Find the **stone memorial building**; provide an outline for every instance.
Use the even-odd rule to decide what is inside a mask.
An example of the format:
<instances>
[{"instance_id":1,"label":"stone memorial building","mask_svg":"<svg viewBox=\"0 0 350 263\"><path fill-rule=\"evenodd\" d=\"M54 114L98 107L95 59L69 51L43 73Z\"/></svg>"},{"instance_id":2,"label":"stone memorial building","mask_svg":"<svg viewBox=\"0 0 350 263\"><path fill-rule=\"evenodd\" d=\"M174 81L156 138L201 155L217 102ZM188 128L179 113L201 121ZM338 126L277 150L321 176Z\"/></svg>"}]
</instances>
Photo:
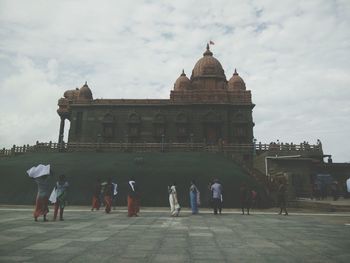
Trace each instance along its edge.
<instances>
[{"instance_id":1,"label":"stone memorial building","mask_svg":"<svg viewBox=\"0 0 350 263\"><path fill-rule=\"evenodd\" d=\"M246 85L235 69L231 78L227 80L224 70L220 62L215 58L207 45L203 57L198 60L193 69L189 79L183 71L176 81L168 99L94 99L90 88L86 82L80 89L66 91L63 98L59 99L58 104L59 108L57 111L61 119L59 135L59 142L63 141L64 128L65 120L69 120L71 125L69 130L68 143L77 142L119 142L139 143L180 142L215 144L219 142L230 144L252 144L253 136L253 128L252 111L255 106L252 102L250 90L246 90Z\"/></svg>"}]
</instances>

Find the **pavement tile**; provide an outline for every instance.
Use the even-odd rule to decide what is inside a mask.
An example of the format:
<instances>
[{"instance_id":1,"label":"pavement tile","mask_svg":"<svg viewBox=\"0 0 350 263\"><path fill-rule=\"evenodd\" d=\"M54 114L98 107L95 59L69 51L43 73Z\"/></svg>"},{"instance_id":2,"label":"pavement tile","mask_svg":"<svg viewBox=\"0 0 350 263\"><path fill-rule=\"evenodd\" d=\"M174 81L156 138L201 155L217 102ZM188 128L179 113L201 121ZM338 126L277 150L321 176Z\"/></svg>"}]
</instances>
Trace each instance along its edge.
<instances>
[{"instance_id":1,"label":"pavement tile","mask_svg":"<svg viewBox=\"0 0 350 263\"><path fill-rule=\"evenodd\" d=\"M25 247L25 249L40 250L54 250L59 248L71 242L71 240L69 239L52 239L50 240L46 240L43 242L34 244L27 247Z\"/></svg>"},{"instance_id":2,"label":"pavement tile","mask_svg":"<svg viewBox=\"0 0 350 263\"><path fill-rule=\"evenodd\" d=\"M189 260L189 258L187 256L179 254L171 254L173 255L165 254L156 254L152 259L151 261L154 262L162 262L160 263L169 262L185 262Z\"/></svg>"}]
</instances>

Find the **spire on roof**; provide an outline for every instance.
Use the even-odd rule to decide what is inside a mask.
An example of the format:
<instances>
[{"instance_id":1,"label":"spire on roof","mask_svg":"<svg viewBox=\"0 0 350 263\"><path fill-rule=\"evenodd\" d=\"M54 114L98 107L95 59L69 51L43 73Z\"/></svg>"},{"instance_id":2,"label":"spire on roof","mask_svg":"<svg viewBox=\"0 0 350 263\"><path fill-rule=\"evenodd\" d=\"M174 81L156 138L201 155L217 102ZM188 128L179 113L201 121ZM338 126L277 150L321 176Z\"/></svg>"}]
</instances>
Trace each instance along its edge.
<instances>
[{"instance_id":1,"label":"spire on roof","mask_svg":"<svg viewBox=\"0 0 350 263\"><path fill-rule=\"evenodd\" d=\"M206 50L203 54L203 56L213 56L213 54L210 50L209 45L209 43L207 43Z\"/></svg>"}]
</instances>

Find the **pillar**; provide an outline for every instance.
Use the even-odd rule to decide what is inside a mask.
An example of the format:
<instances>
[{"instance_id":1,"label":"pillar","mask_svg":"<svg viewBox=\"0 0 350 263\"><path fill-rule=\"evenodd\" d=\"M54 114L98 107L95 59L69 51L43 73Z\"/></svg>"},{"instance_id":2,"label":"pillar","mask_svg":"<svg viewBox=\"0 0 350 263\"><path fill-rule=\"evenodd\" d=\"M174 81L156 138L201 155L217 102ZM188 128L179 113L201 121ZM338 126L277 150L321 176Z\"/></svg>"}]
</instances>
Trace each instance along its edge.
<instances>
[{"instance_id":1,"label":"pillar","mask_svg":"<svg viewBox=\"0 0 350 263\"><path fill-rule=\"evenodd\" d=\"M64 132L65 118L61 116L61 120L60 124L59 135L58 143L61 144L63 141L64 136Z\"/></svg>"}]
</instances>

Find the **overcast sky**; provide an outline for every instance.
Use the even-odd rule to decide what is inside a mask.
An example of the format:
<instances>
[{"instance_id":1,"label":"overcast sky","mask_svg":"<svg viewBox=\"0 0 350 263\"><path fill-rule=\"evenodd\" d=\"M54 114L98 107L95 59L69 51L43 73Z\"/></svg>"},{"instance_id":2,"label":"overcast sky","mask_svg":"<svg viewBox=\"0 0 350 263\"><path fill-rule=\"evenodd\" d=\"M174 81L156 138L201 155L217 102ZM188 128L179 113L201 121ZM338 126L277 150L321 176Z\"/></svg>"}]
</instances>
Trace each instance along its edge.
<instances>
[{"instance_id":1,"label":"overcast sky","mask_svg":"<svg viewBox=\"0 0 350 263\"><path fill-rule=\"evenodd\" d=\"M298 143L305 141L314 144L318 138L322 141L325 154L332 154L334 162L350 162L350 0L315 0L219 1L190 1L186 0L168 1L8 1L0 0L0 147L8 148L12 145L34 144L37 140L46 142L58 140L59 118L56 112L58 100L66 90L81 87L87 80L95 98L168 98L174 83L183 68L189 77L197 60L201 58L207 42L211 39L215 44L210 48L224 68L227 79L231 78L235 67L252 93L252 100L256 105L253 114L255 124L254 135L257 140L266 143L277 140Z\"/></svg>"}]
</instances>

